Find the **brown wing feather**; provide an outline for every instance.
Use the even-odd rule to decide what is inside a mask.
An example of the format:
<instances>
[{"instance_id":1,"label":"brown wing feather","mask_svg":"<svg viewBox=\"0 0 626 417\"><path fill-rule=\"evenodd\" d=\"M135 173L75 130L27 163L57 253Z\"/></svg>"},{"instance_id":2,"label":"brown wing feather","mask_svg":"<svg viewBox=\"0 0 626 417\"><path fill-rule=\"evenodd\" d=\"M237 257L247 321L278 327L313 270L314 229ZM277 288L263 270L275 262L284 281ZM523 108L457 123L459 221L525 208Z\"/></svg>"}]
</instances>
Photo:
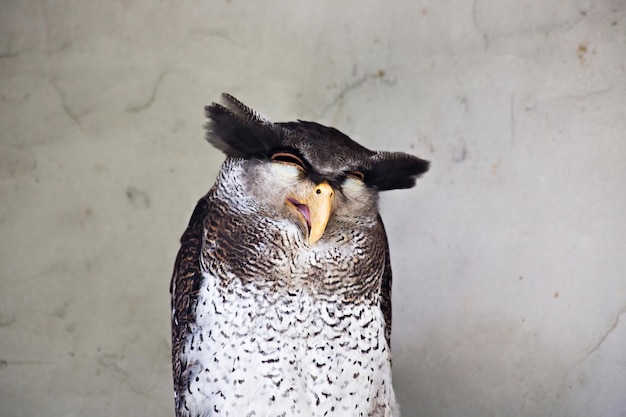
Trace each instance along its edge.
<instances>
[{"instance_id":1,"label":"brown wing feather","mask_svg":"<svg viewBox=\"0 0 626 417\"><path fill-rule=\"evenodd\" d=\"M381 293L380 304L385 320L386 325L385 330L385 334L388 346L391 347L392 312L392 301L391 297L392 283L392 273L389 248L386 232L384 230L384 225L379 214L379 220L383 230L383 235L385 251L384 255L385 257L385 262L381 285Z\"/></svg>"},{"instance_id":2,"label":"brown wing feather","mask_svg":"<svg viewBox=\"0 0 626 417\"><path fill-rule=\"evenodd\" d=\"M183 344L195 324L195 305L202 280L202 275L200 265L200 257L202 245L204 222L210 210L210 203L206 196L198 201L187 227L181 238L181 245L175 263L170 288L172 308L172 361L174 381L174 388L177 398L181 397L180 393L187 388L186 373L187 364L182 362L180 349L184 349Z\"/></svg>"}]
</instances>

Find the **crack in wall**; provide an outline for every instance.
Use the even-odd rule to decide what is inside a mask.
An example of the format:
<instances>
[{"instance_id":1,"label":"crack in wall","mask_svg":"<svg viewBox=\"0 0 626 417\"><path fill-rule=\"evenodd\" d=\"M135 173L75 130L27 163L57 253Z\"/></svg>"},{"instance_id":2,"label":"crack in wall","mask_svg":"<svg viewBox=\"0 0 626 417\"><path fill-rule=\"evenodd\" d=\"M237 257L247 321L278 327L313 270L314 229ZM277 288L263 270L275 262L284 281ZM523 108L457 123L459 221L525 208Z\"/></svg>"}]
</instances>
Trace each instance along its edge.
<instances>
[{"instance_id":1,"label":"crack in wall","mask_svg":"<svg viewBox=\"0 0 626 417\"><path fill-rule=\"evenodd\" d=\"M474 0L472 7L472 19L474 27L481 36L483 40L483 50L488 53L489 45L490 41L487 32L478 24L477 14L478 4L479 0Z\"/></svg>"},{"instance_id":2,"label":"crack in wall","mask_svg":"<svg viewBox=\"0 0 626 417\"><path fill-rule=\"evenodd\" d=\"M580 11L578 17L554 24L548 24L544 23L532 27L515 29L508 32L499 33L490 33L488 29L479 23L478 13L480 5L479 4L480 0L474 0L472 7L472 21L476 30L483 39L483 47L484 51L490 53L489 48L494 40L503 39L518 36L523 36L535 33L542 34L549 36L556 31L568 31L572 29L589 15L589 10ZM520 58L525 59L522 55Z\"/></svg>"},{"instance_id":3,"label":"crack in wall","mask_svg":"<svg viewBox=\"0 0 626 417\"><path fill-rule=\"evenodd\" d=\"M62 108L65 113L78 127L82 126L80 118L85 115L79 115L74 112L70 107L67 102L66 96L65 92L64 92L53 78L50 79L51 84L59 96L60 100L59 100Z\"/></svg>"},{"instance_id":4,"label":"crack in wall","mask_svg":"<svg viewBox=\"0 0 626 417\"><path fill-rule=\"evenodd\" d=\"M605 342L617 327L619 323L620 319L622 315L626 314L626 306L624 306L618 313L608 328L592 348L585 355L577 364L576 367L580 366L584 362L593 354L600 349L600 348Z\"/></svg>"},{"instance_id":5,"label":"crack in wall","mask_svg":"<svg viewBox=\"0 0 626 417\"><path fill-rule=\"evenodd\" d=\"M610 324L607 329L599 339L572 368L564 372L559 383L558 383L554 397L551 399L547 415L553 415L555 407L558 407L560 399L564 394L568 386L567 381L577 368L581 366L586 361L596 352L600 349L617 327L620 321L622 315L626 314L626 304L617 314L614 319Z\"/></svg>"},{"instance_id":6,"label":"crack in wall","mask_svg":"<svg viewBox=\"0 0 626 417\"><path fill-rule=\"evenodd\" d=\"M554 97L550 99L550 101L555 100L576 100L585 99L609 93L616 87L612 85L601 89L591 91L584 93L579 94L563 95Z\"/></svg>"},{"instance_id":7,"label":"crack in wall","mask_svg":"<svg viewBox=\"0 0 626 417\"><path fill-rule=\"evenodd\" d=\"M318 117L322 117L333 107L344 99L347 94L359 88L364 85L367 81L376 79L383 80L385 76L385 72L382 70L380 70L375 73L370 73L366 74L352 82L348 84L338 92L330 103L323 107ZM389 81L388 84L393 84L393 81Z\"/></svg>"},{"instance_id":8,"label":"crack in wall","mask_svg":"<svg viewBox=\"0 0 626 417\"><path fill-rule=\"evenodd\" d=\"M213 38L222 39L235 46L240 47L242 46L238 43L226 32L215 30L194 29L189 32L188 40L192 36L200 36L208 38Z\"/></svg>"},{"instance_id":9,"label":"crack in wall","mask_svg":"<svg viewBox=\"0 0 626 417\"><path fill-rule=\"evenodd\" d=\"M108 354L102 354L98 360L98 364L103 368L111 370L123 379L127 379L129 374L123 362L125 358L121 355L114 353Z\"/></svg>"},{"instance_id":10,"label":"crack in wall","mask_svg":"<svg viewBox=\"0 0 626 417\"><path fill-rule=\"evenodd\" d=\"M52 47L51 40L53 39L51 27L54 27L50 22L50 18L48 8L44 5L41 10L41 14L44 25L45 35L45 51L50 55L58 53L70 47L72 42L66 41L59 46L56 49Z\"/></svg>"},{"instance_id":11,"label":"crack in wall","mask_svg":"<svg viewBox=\"0 0 626 417\"><path fill-rule=\"evenodd\" d=\"M125 111L131 113L138 113L143 111L147 109L152 106L156 99L161 84L166 76L171 74L172 70L166 69L160 73L153 85L151 92L148 98L145 102L138 104L130 104L126 106Z\"/></svg>"}]
</instances>

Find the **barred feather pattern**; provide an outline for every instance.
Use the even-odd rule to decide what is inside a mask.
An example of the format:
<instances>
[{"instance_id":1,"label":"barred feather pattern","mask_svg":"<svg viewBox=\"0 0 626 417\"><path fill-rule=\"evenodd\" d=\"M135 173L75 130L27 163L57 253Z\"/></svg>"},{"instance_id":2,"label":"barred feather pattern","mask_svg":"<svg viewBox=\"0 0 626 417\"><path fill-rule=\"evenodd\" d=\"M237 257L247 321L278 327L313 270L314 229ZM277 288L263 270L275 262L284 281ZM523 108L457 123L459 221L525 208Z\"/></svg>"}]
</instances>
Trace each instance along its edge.
<instances>
[{"instance_id":1,"label":"barred feather pattern","mask_svg":"<svg viewBox=\"0 0 626 417\"><path fill-rule=\"evenodd\" d=\"M316 417L347 416L390 417L398 415L391 380L389 337L391 281L385 233L379 217L351 220L350 227L336 227L325 239L310 247L305 243L300 229L291 222L268 212L245 192L241 161L230 158L224 164L215 186L198 204L183 238L172 281L173 361L177 416L305 416Z\"/></svg>"}]
</instances>

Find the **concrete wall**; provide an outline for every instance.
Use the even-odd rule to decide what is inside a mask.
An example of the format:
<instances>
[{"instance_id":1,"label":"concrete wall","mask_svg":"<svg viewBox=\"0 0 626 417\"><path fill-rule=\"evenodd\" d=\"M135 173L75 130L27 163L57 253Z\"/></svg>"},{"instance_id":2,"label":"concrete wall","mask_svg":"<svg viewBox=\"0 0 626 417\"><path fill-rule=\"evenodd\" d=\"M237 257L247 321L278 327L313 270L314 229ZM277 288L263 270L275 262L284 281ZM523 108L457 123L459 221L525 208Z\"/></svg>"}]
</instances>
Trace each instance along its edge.
<instances>
[{"instance_id":1,"label":"concrete wall","mask_svg":"<svg viewBox=\"0 0 626 417\"><path fill-rule=\"evenodd\" d=\"M626 416L626 3L622 0L499 0L293 2L289 1L30 1L5 0L0 3L0 410L1 416L173 416L169 355L169 279L179 237L198 198L210 188L223 156L203 141L203 106L228 91L275 120L310 119L336 126L370 148L412 152L432 161L432 170L413 190L388 193L380 204L390 237L394 275L394 384L405 416Z\"/></svg>"}]
</instances>

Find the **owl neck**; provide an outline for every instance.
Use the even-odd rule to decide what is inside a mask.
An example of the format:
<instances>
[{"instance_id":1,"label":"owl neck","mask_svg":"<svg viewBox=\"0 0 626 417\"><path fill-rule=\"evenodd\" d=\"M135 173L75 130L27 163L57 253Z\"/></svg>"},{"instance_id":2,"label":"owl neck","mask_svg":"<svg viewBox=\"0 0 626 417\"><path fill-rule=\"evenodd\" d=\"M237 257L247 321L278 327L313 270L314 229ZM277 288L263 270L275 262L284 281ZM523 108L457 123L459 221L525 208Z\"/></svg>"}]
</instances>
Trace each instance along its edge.
<instances>
[{"instance_id":1,"label":"owl neck","mask_svg":"<svg viewBox=\"0 0 626 417\"><path fill-rule=\"evenodd\" d=\"M238 158L234 158L228 157L222 165L216 180L215 189L215 195L219 198L235 202L250 199L250 198L243 186L244 166L245 160Z\"/></svg>"}]
</instances>

